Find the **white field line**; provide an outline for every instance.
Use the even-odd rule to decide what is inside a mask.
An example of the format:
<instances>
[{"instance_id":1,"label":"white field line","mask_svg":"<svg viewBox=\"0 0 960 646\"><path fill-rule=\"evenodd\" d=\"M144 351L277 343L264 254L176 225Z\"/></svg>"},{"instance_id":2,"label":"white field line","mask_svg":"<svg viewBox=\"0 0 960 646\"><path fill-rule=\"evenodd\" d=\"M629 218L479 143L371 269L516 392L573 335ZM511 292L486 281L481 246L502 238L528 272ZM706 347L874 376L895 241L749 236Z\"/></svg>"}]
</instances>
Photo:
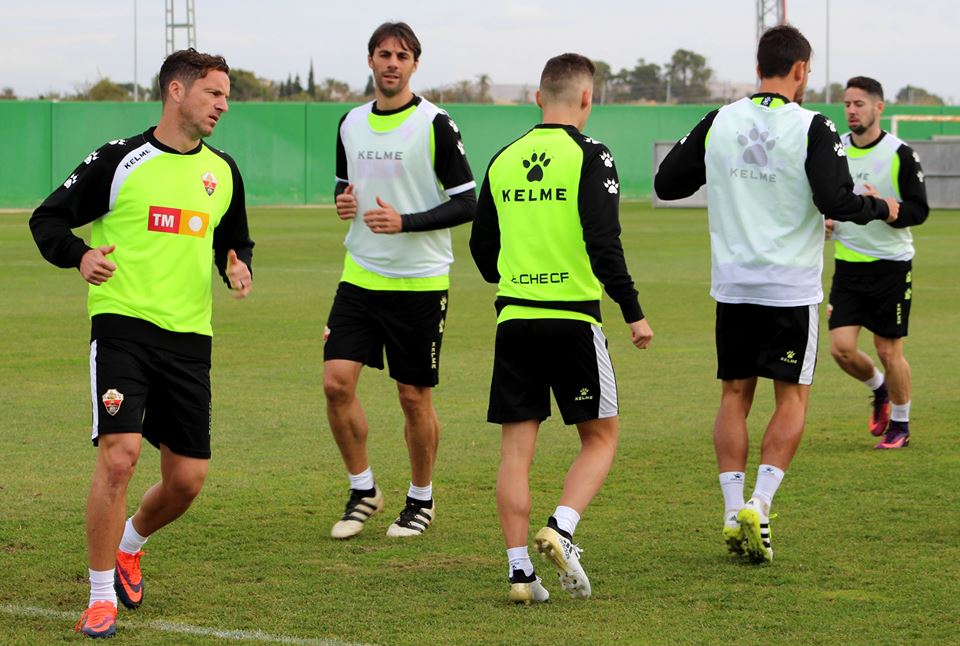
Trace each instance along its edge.
<instances>
[{"instance_id":1,"label":"white field line","mask_svg":"<svg viewBox=\"0 0 960 646\"><path fill-rule=\"evenodd\" d=\"M161 620L135 622L136 627L154 630L159 632L208 637L227 640L296 645L297 646L373 646L368 644L364 644L327 639L314 639L270 634L259 631L218 629L177 623ZM74 622L78 614L35 607L0 604L0 613L22 617L36 617Z\"/></svg>"}]
</instances>

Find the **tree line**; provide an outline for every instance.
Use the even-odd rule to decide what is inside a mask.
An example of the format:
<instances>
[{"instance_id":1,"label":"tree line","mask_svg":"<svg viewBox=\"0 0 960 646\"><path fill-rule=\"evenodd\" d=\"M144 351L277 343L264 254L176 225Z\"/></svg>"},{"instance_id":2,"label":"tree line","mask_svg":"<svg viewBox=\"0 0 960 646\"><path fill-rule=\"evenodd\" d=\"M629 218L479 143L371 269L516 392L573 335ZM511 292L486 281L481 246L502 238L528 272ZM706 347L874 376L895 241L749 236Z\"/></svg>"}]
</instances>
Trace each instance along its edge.
<instances>
[{"instance_id":1,"label":"tree line","mask_svg":"<svg viewBox=\"0 0 960 646\"><path fill-rule=\"evenodd\" d=\"M597 104L620 103L721 103L731 98L714 96L710 86L715 74L704 56L691 50L677 49L666 63L658 64L640 58L632 68L623 68L615 73L609 64L601 60L594 61L596 67L594 100ZM299 74L288 74L287 80L277 81L258 77L253 71L236 68L230 70L231 101L356 102L368 100L374 96L373 77L369 77L362 91L352 89L348 83L334 78L326 78L317 82L312 59L304 82ZM482 73L473 78L422 90L418 93L435 103L492 103L493 81L489 74ZM106 77L94 83L79 86L75 94L65 95L53 94L37 97L41 99L103 101L131 101L134 97L133 83L115 83ZM907 85L895 94L895 103L919 105L945 105L942 98L922 88ZM158 79L155 75L150 87L137 87L137 95L143 100L159 100ZM804 98L810 102L825 102L827 98L826 88L819 91L809 87ZM842 101L844 86L838 83L831 83L829 95L830 102L837 103ZM0 100L18 98L12 88L4 87L0 89ZM532 100L532 92L520 99Z\"/></svg>"}]
</instances>

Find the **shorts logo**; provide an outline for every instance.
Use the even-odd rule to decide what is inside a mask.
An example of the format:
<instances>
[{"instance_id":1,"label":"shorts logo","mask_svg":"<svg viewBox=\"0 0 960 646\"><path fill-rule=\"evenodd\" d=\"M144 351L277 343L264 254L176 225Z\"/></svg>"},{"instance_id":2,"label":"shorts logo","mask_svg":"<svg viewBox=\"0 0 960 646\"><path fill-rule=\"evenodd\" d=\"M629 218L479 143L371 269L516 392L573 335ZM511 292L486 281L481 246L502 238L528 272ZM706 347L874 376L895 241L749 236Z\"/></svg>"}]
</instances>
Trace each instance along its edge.
<instances>
[{"instance_id":1,"label":"shorts logo","mask_svg":"<svg viewBox=\"0 0 960 646\"><path fill-rule=\"evenodd\" d=\"M156 206L149 206L147 229L153 231L193 236L202 238L206 236L209 220L209 214L201 212Z\"/></svg>"},{"instance_id":2,"label":"shorts logo","mask_svg":"<svg viewBox=\"0 0 960 646\"><path fill-rule=\"evenodd\" d=\"M438 328L438 332L439 334L443 334L445 325L445 319L441 318L439 322Z\"/></svg>"},{"instance_id":3,"label":"shorts logo","mask_svg":"<svg viewBox=\"0 0 960 646\"><path fill-rule=\"evenodd\" d=\"M790 350L785 353L785 355L779 359L783 362L794 365L798 363L795 351Z\"/></svg>"},{"instance_id":4,"label":"shorts logo","mask_svg":"<svg viewBox=\"0 0 960 646\"><path fill-rule=\"evenodd\" d=\"M109 415L114 416L119 411L125 396L117 390L110 388L101 397L104 407Z\"/></svg>"},{"instance_id":5,"label":"shorts logo","mask_svg":"<svg viewBox=\"0 0 960 646\"><path fill-rule=\"evenodd\" d=\"M581 388L579 392L579 396L575 397L573 401L586 401L594 399L593 395L589 394L590 393L589 388Z\"/></svg>"},{"instance_id":6,"label":"shorts logo","mask_svg":"<svg viewBox=\"0 0 960 646\"><path fill-rule=\"evenodd\" d=\"M431 362L431 370L438 370L438 361L437 342L431 342L430 356Z\"/></svg>"},{"instance_id":7,"label":"shorts logo","mask_svg":"<svg viewBox=\"0 0 960 646\"><path fill-rule=\"evenodd\" d=\"M217 179L213 173L209 171L203 173L201 178L205 190L208 196L212 196L216 188L218 183Z\"/></svg>"},{"instance_id":8,"label":"shorts logo","mask_svg":"<svg viewBox=\"0 0 960 646\"><path fill-rule=\"evenodd\" d=\"M443 296L440 300L440 311L445 311L446 309L447 303L448 301L447 296Z\"/></svg>"}]
</instances>

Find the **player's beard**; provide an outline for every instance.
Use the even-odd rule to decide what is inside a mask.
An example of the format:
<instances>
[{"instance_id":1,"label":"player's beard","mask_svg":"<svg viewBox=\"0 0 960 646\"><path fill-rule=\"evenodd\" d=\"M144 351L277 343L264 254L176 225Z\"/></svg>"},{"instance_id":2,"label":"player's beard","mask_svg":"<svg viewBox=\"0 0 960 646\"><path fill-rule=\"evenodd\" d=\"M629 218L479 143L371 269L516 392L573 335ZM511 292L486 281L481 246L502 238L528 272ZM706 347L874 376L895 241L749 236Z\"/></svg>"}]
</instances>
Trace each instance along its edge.
<instances>
[{"instance_id":1,"label":"player's beard","mask_svg":"<svg viewBox=\"0 0 960 646\"><path fill-rule=\"evenodd\" d=\"M854 134L861 135L868 129L862 122L856 126L850 126L850 129Z\"/></svg>"},{"instance_id":2,"label":"player's beard","mask_svg":"<svg viewBox=\"0 0 960 646\"><path fill-rule=\"evenodd\" d=\"M802 105L804 99L805 85L798 88L794 96L793 101L798 105Z\"/></svg>"}]
</instances>

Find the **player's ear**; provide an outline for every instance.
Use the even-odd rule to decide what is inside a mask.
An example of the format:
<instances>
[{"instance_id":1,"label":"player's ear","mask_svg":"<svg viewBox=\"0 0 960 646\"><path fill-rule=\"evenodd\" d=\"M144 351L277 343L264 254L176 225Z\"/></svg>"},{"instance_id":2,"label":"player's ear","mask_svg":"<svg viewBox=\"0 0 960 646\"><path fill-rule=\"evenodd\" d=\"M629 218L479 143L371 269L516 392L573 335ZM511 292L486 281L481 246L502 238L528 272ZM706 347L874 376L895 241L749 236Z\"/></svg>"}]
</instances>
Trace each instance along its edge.
<instances>
[{"instance_id":1,"label":"player's ear","mask_svg":"<svg viewBox=\"0 0 960 646\"><path fill-rule=\"evenodd\" d=\"M791 69L793 80L797 82L801 82L805 79L808 62L804 61L796 61Z\"/></svg>"},{"instance_id":2,"label":"player's ear","mask_svg":"<svg viewBox=\"0 0 960 646\"><path fill-rule=\"evenodd\" d=\"M185 93L185 86L179 79L173 79L169 84L167 90L167 96L177 102L181 101Z\"/></svg>"},{"instance_id":3,"label":"player's ear","mask_svg":"<svg viewBox=\"0 0 960 646\"><path fill-rule=\"evenodd\" d=\"M543 103L542 98L541 91L538 89L535 94L535 101L536 105L540 108L543 109Z\"/></svg>"}]
</instances>

